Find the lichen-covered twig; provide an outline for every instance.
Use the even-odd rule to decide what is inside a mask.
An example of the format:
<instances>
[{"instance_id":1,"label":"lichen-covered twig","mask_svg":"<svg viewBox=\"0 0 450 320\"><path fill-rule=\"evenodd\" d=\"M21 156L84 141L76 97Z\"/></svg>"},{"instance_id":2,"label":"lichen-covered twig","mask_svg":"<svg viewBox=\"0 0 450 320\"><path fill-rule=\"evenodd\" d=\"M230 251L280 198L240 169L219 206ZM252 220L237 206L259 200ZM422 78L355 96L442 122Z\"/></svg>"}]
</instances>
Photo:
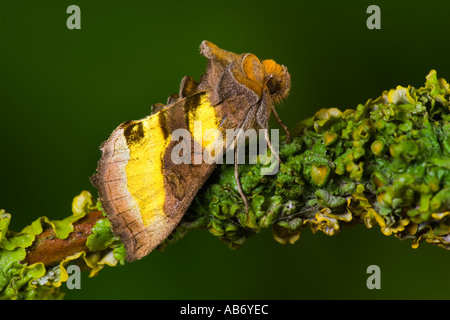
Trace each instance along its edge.
<instances>
[{"instance_id":1,"label":"lichen-covered twig","mask_svg":"<svg viewBox=\"0 0 450 320\"><path fill-rule=\"evenodd\" d=\"M426 78L425 86L418 89L410 86L384 91L380 97L357 106L355 110L322 109L311 118L299 123L293 131L292 143L281 145L280 156L282 161L278 174L264 177L260 172L261 165L242 165L240 172L242 186L249 200L250 211L246 213L237 191L233 176L233 168L224 165L208 183L199 195L180 225L167 240L166 244L178 239L189 229L200 225L233 247L238 247L243 244L246 238L263 228L272 227L275 239L281 243L293 243L299 239L301 228L308 226L315 232L320 231L333 236L346 225L363 224L367 227L379 226L384 235L392 234L401 239L410 238L414 248L424 241L450 249L450 86L444 79L438 79L433 69Z\"/></svg>"},{"instance_id":2,"label":"lichen-covered twig","mask_svg":"<svg viewBox=\"0 0 450 320\"><path fill-rule=\"evenodd\" d=\"M53 266L61 262L67 257L82 251L90 251L86 245L87 239L92 233L92 229L98 220L107 218L99 211L92 211L82 218L73 224L73 231L69 234L67 238L63 239L57 237L54 230L49 226L40 234L36 236L36 238L31 246L27 249L27 253L24 260L21 263L30 265L36 263L42 262L47 267Z\"/></svg>"},{"instance_id":3,"label":"lichen-covered twig","mask_svg":"<svg viewBox=\"0 0 450 320\"><path fill-rule=\"evenodd\" d=\"M344 111L333 108L320 110L312 118L302 121L293 129L290 143L281 142L279 171L273 176L262 175L260 169L268 163L267 158L260 156L256 165L240 165L239 172L242 188L248 200L249 210L246 210L235 181L233 165L223 165L217 169L199 193L179 225L160 246L160 250L180 239L191 229L207 229L232 248L239 248L249 236L256 234L263 228L272 227L275 240L281 243L295 243L300 237L301 228L308 227L332 236L348 225L362 224L369 228L378 226L383 234L410 240L414 248L424 241L449 249L450 243L450 86L444 79L438 79L434 70L426 78L425 86L418 89L410 86L384 91L380 97ZM44 217L17 233L8 230L10 215L0 211L0 298L58 298L62 297L59 287L68 278L64 267L69 263L85 264L93 276L106 264L111 266L124 263L125 255L122 243L111 232L108 220L101 215L102 209L86 191L74 199L73 215L62 221L51 221Z\"/></svg>"},{"instance_id":4,"label":"lichen-covered twig","mask_svg":"<svg viewBox=\"0 0 450 320\"><path fill-rule=\"evenodd\" d=\"M64 297L60 287L69 278L65 266L74 262L83 268L89 270L92 277L106 265L114 266L118 264L124 264L125 258L125 253L123 245L112 233L109 222L104 215L100 204L95 202L91 195L87 191L83 191L80 195L76 196L72 204L72 215L62 220L57 221L42 217L36 220L19 232L10 231L8 227L11 219L11 215L0 209L0 299L56 299Z\"/></svg>"}]
</instances>

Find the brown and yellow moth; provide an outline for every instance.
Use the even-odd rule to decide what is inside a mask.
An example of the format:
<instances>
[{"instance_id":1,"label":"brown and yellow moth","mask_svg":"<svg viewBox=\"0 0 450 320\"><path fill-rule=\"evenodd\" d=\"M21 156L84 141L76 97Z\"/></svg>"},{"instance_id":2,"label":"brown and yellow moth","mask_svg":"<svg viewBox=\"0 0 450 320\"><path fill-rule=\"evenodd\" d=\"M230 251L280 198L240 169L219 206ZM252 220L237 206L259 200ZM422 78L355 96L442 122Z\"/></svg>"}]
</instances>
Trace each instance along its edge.
<instances>
[{"instance_id":1,"label":"brown and yellow moth","mask_svg":"<svg viewBox=\"0 0 450 320\"><path fill-rule=\"evenodd\" d=\"M225 136L230 129L267 129L269 117L272 112L281 125L273 105L288 95L290 87L290 76L286 68L272 60L260 60L251 53L237 54L223 50L210 42L203 41L199 50L208 60L207 70L198 83L188 76L184 77L181 82L179 93L169 97L167 105L157 104L153 106L152 113L144 119L122 123L101 146L102 156L98 164L97 172L92 178L92 183L97 187L100 199L110 221L114 234L123 241L127 252L127 260L131 261L142 258L153 250L168 236L181 220L198 191L204 184L216 166L215 161L195 161L181 162L173 161L172 153L176 152L185 157L194 158L202 151L209 148L214 159L222 157L224 152L237 148L235 143L224 143L229 139L206 139L201 135L207 132L218 132ZM184 144L180 149L180 140L172 134L179 129L187 130L193 137L191 145ZM240 193L247 205L246 198L240 187L236 166L235 174ZM200 133L196 127L196 123L201 123ZM221 143L217 152L217 143ZM270 145L267 134L265 138Z\"/></svg>"}]
</instances>

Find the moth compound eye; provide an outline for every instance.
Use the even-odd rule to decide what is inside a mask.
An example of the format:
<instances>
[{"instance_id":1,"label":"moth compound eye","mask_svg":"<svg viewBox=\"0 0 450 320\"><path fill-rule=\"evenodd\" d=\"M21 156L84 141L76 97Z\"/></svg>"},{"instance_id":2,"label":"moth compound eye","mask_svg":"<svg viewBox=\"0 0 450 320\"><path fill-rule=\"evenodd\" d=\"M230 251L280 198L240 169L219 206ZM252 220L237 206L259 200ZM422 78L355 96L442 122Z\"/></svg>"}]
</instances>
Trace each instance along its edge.
<instances>
[{"instance_id":1,"label":"moth compound eye","mask_svg":"<svg viewBox=\"0 0 450 320\"><path fill-rule=\"evenodd\" d=\"M270 94L273 95L277 93L280 89L280 82L275 79L276 78L270 77L267 82L267 84L266 84Z\"/></svg>"},{"instance_id":2,"label":"moth compound eye","mask_svg":"<svg viewBox=\"0 0 450 320\"><path fill-rule=\"evenodd\" d=\"M291 83L290 76L288 72L286 67L278 64L274 60L268 59L270 60L263 60L262 63L263 64L266 77L266 86L271 96L276 103L279 102L288 95L290 88Z\"/></svg>"}]
</instances>

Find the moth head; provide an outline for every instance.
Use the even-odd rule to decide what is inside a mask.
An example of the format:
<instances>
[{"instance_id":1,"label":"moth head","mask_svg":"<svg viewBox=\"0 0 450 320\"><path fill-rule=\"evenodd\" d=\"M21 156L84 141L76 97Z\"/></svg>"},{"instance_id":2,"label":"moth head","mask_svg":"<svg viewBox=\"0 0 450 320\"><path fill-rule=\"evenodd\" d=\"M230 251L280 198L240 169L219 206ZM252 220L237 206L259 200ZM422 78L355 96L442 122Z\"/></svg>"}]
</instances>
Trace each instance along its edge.
<instances>
[{"instance_id":1,"label":"moth head","mask_svg":"<svg viewBox=\"0 0 450 320\"><path fill-rule=\"evenodd\" d=\"M282 65L277 64L274 60L263 60L262 65L264 66L265 80L265 85L270 95L275 102L279 102L287 96L289 92L291 83L290 75L286 67Z\"/></svg>"},{"instance_id":2,"label":"moth head","mask_svg":"<svg viewBox=\"0 0 450 320\"><path fill-rule=\"evenodd\" d=\"M290 76L286 67L278 64L272 59L260 61L255 55L249 53L241 55L242 59L241 66L241 72L246 76L240 77L235 73L237 79L260 96L266 91L267 91L274 102L279 102L288 95L291 83Z\"/></svg>"},{"instance_id":3,"label":"moth head","mask_svg":"<svg viewBox=\"0 0 450 320\"><path fill-rule=\"evenodd\" d=\"M209 41L203 41L200 47L200 53L209 59L207 71L198 88L200 90L215 88L219 88L223 91L231 90L235 87L229 85L234 81L244 88L250 89L255 95L255 99L259 99L263 94L268 92L272 100L277 103L289 94L291 79L286 67L278 64L273 60L265 60L261 61L253 54L249 53L237 54L221 49ZM222 92L222 97L225 97L230 93Z\"/></svg>"}]
</instances>

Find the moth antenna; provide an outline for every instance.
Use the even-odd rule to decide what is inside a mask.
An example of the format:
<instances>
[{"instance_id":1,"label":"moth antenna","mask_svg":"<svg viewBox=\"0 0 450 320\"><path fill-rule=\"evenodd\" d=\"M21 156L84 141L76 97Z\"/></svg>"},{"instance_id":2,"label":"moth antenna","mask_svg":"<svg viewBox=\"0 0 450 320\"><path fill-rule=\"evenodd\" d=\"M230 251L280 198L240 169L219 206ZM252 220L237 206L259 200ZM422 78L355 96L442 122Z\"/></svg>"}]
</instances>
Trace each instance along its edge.
<instances>
[{"instance_id":1,"label":"moth antenna","mask_svg":"<svg viewBox=\"0 0 450 320\"><path fill-rule=\"evenodd\" d=\"M239 222L234 221L232 218L227 218L228 221L237 226L240 228L242 228L250 232L256 233L255 232L255 230L250 228L246 226L244 226Z\"/></svg>"},{"instance_id":2,"label":"moth antenna","mask_svg":"<svg viewBox=\"0 0 450 320\"><path fill-rule=\"evenodd\" d=\"M238 159L237 160L238 155L237 148L235 148L234 171L235 178L238 190L240 195L244 202L245 208L245 212L247 215L248 211L248 202L246 197L244 193L240 182L238 168L239 170Z\"/></svg>"},{"instance_id":3,"label":"moth antenna","mask_svg":"<svg viewBox=\"0 0 450 320\"><path fill-rule=\"evenodd\" d=\"M290 133L286 125L285 126L275 109L274 105L272 105L272 111L274 116L276 120L282 127L286 134L286 142L289 143L290 143Z\"/></svg>"},{"instance_id":4,"label":"moth antenna","mask_svg":"<svg viewBox=\"0 0 450 320\"><path fill-rule=\"evenodd\" d=\"M278 153L273 149L270 139L268 129L264 129L265 139L272 154L277 159L279 163L283 163L282 162L280 158Z\"/></svg>"},{"instance_id":5,"label":"moth antenna","mask_svg":"<svg viewBox=\"0 0 450 320\"><path fill-rule=\"evenodd\" d=\"M298 215L311 211L315 211L319 209L315 206L314 207L306 209L306 210L301 211L288 215L284 217L282 217L271 222L273 223L270 224L273 224L279 221L285 220L285 219L293 217L297 215Z\"/></svg>"}]
</instances>

